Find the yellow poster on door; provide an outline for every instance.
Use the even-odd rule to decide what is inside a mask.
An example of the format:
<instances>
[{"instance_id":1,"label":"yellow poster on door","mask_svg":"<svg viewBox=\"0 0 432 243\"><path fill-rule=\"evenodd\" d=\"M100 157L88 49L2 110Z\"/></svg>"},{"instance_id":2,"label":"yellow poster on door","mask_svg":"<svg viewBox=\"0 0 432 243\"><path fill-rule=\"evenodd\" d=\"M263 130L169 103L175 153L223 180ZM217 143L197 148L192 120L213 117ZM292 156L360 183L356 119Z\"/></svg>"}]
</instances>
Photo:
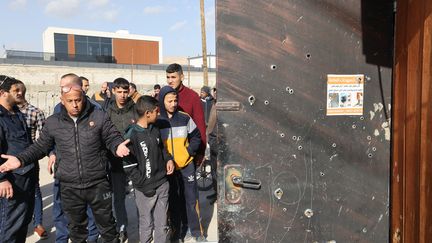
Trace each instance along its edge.
<instances>
[{"instance_id":1,"label":"yellow poster on door","mask_svg":"<svg viewBox=\"0 0 432 243\"><path fill-rule=\"evenodd\" d=\"M345 75L327 74L327 116L355 115L363 115L363 107L364 85L364 74Z\"/></svg>"}]
</instances>

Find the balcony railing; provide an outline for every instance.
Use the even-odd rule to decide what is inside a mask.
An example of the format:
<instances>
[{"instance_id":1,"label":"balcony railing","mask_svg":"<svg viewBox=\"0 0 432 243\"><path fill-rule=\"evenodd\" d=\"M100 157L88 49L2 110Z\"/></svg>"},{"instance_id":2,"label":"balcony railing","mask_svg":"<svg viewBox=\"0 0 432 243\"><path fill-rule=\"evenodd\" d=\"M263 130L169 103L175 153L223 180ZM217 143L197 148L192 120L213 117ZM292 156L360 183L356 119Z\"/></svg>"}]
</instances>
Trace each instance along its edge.
<instances>
[{"instance_id":1,"label":"balcony railing","mask_svg":"<svg viewBox=\"0 0 432 243\"><path fill-rule=\"evenodd\" d=\"M63 61L84 62L107 63L116 63L116 59L112 56L98 55L84 55L78 54L56 53L38 52L30 51L10 50L6 50L6 58L11 59L24 59L48 61Z\"/></svg>"}]
</instances>

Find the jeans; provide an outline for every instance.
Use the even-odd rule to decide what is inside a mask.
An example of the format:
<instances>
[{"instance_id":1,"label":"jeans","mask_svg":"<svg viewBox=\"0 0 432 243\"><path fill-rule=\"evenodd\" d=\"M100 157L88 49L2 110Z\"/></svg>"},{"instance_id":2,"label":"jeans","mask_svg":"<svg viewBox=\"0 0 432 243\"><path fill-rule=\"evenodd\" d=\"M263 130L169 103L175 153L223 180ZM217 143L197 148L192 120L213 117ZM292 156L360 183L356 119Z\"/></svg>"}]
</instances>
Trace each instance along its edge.
<instances>
[{"instance_id":1,"label":"jeans","mask_svg":"<svg viewBox=\"0 0 432 243\"><path fill-rule=\"evenodd\" d=\"M36 177L34 168L24 175L20 175L11 173L6 177L13 186L13 197L9 199L3 198L5 197L0 198L0 241L10 243L21 243L25 242L27 234L27 229L28 225L31 221L34 208L34 197Z\"/></svg>"},{"instance_id":2,"label":"jeans","mask_svg":"<svg viewBox=\"0 0 432 243\"><path fill-rule=\"evenodd\" d=\"M64 213L62 209L62 203L60 199L60 183L56 178L54 182L53 193L53 217L54 225L56 228L56 238L55 243L68 243L69 235L69 231L67 227L69 222ZM97 241L99 236L99 232L96 226L92 212L90 207L87 207L88 223L88 236L87 241Z\"/></svg>"},{"instance_id":3,"label":"jeans","mask_svg":"<svg viewBox=\"0 0 432 243\"><path fill-rule=\"evenodd\" d=\"M39 181L39 175L40 169L38 161L35 166L36 174L35 193L34 209L33 218L33 226L35 227L39 225L42 225L43 215L43 205L42 198Z\"/></svg>"}]
</instances>

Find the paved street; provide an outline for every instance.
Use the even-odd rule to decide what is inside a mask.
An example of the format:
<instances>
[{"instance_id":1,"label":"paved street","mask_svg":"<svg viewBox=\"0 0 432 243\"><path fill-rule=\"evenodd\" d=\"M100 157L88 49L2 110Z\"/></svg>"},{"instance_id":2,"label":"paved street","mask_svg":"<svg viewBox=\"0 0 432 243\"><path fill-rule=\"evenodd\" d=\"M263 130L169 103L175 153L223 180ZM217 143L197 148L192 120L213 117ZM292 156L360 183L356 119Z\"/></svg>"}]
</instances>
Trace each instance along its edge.
<instances>
[{"instance_id":1,"label":"paved street","mask_svg":"<svg viewBox=\"0 0 432 243\"><path fill-rule=\"evenodd\" d=\"M29 227L27 241L31 243L37 242L46 243L51 243L55 242L55 227L53 226L52 215L52 194L53 180L52 176L48 174L47 169L47 159L40 160L40 165L41 169L40 176L41 189L42 193L44 210L43 223L47 230L50 234L49 238L45 240L39 240L39 238L33 234L33 228L31 224ZM135 203L133 200L132 195L129 195L126 200L126 202L129 220L128 235L129 233L129 242L132 243L139 242L138 231L137 216L136 212ZM211 242L217 242L217 216L216 205L213 212L213 217L210 223L208 230L208 237L207 239Z\"/></svg>"}]
</instances>

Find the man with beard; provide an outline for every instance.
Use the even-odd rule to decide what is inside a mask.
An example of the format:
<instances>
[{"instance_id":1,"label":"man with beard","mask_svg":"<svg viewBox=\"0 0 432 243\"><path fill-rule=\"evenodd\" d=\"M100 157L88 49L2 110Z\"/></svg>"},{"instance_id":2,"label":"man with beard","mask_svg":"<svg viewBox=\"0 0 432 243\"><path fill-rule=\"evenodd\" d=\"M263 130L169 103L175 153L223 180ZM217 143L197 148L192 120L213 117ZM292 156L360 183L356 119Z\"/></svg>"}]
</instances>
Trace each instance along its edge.
<instances>
[{"instance_id":1,"label":"man with beard","mask_svg":"<svg viewBox=\"0 0 432 243\"><path fill-rule=\"evenodd\" d=\"M0 172L0 241L16 243L25 242L27 231L27 227L31 220L33 213L35 194L36 172L34 162L38 160L30 160L28 165L16 169L9 172ZM26 123L25 118L17 106L18 101L17 97L22 96L21 91L18 86L20 82L14 78L9 77L4 75L0 75L0 152L3 154L17 155L23 151L32 144L32 141ZM1 159L1 164L5 163L5 159Z\"/></svg>"}]
</instances>

